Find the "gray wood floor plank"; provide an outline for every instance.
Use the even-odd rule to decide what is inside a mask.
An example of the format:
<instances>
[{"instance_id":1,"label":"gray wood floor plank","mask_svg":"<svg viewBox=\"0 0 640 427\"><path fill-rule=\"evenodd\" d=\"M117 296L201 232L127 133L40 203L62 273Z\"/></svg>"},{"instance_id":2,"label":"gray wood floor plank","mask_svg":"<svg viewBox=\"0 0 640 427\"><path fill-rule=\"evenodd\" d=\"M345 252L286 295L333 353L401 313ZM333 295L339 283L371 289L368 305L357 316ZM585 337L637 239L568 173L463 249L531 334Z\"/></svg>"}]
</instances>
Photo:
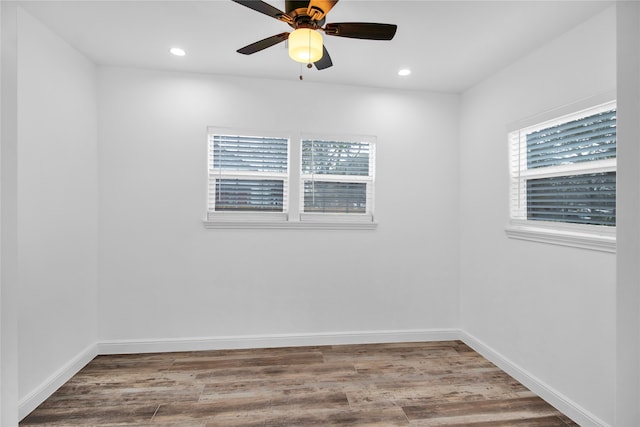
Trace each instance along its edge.
<instances>
[{"instance_id":1,"label":"gray wood floor plank","mask_svg":"<svg viewBox=\"0 0 640 427\"><path fill-rule=\"evenodd\" d=\"M404 343L237 350L98 356L20 423L21 427L45 426L94 427L121 426L161 427L344 426L555 427L577 426L572 421L460 341L422 343Z\"/></svg>"}]
</instances>

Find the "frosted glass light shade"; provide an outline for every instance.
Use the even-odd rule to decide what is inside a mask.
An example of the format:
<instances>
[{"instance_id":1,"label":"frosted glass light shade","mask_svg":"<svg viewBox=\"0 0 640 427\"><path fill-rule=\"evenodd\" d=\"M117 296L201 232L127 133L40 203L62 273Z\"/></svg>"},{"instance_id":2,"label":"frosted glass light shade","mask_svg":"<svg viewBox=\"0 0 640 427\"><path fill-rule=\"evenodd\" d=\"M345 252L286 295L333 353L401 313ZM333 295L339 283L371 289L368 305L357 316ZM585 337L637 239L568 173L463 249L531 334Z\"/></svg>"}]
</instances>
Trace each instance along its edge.
<instances>
[{"instance_id":1,"label":"frosted glass light shade","mask_svg":"<svg viewBox=\"0 0 640 427\"><path fill-rule=\"evenodd\" d=\"M323 55L323 44L321 34L317 31L305 28L301 28L290 33L288 38L289 56L295 61L303 63L314 63L321 59Z\"/></svg>"}]
</instances>

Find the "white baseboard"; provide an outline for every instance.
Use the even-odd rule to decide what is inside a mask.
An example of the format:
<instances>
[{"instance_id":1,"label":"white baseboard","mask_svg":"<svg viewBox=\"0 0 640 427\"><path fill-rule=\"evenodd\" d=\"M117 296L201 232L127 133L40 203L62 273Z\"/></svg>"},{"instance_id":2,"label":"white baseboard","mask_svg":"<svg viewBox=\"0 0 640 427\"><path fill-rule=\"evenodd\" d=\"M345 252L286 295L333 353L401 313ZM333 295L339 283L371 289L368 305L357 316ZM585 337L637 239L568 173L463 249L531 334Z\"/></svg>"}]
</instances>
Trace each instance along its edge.
<instances>
[{"instance_id":1,"label":"white baseboard","mask_svg":"<svg viewBox=\"0 0 640 427\"><path fill-rule=\"evenodd\" d=\"M460 338L459 329L430 329L423 330L360 331L321 333L297 334L253 335L167 339L123 340L105 341L98 344L98 354L106 354L150 353L159 352L198 351L212 350L258 348L351 344L381 343L455 340Z\"/></svg>"},{"instance_id":2,"label":"white baseboard","mask_svg":"<svg viewBox=\"0 0 640 427\"><path fill-rule=\"evenodd\" d=\"M96 344L92 344L82 351L75 357L55 372L49 377L38 387L32 391L18 402L18 412L20 421L55 392L60 387L70 379L93 359L98 355Z\"/></svg>"},{"instance_id":3,"label":"white baseboard","mask_svg":"<svg viewBox=\"0 0 640 427\"><path fill-rule=\"evenodd\" d=\"M119 340L105 341L89 346L19 402L19 416L21 420L45 400L96 356L102 354L119 354L236 349L351 344L442 341L461 340L517 380L583 427L612 427L583 408L473 336L459 329L427 329L422 330L353 331L345 332L298 334L255 335L193 338L128 340Z\"/></svg>"},{"instance_id":4,"label":"white baseboard","mask_svg":"<svg viewBox=\"0 0 640 427\"><path fill-rule=\"evenodd\" d=\"M583 427L612 427L562 394L505 357L475 337L465 331L460 331L461 340L466 344L505 372L510 375L561 412Z\"/></svg>"}]
</instances>

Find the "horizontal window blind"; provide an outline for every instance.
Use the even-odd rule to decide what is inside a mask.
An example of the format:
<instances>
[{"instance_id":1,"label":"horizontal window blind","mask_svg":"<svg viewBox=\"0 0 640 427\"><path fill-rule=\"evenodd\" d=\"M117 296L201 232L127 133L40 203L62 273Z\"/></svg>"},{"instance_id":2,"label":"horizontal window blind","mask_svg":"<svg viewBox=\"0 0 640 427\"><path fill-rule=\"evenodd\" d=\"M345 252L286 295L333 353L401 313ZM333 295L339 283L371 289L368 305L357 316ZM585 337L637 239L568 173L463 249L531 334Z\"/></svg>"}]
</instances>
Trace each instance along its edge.
<instances>
[{"instance_id":1,"label":"horizontal window blind","mask_svg":"<svg viewBox=\"0 0 640 427\"><path fill-rule=\"evenodd\" d=\"M373 142L320 140L316 139L303 139L301 145L301 193L301 212L307 213L360 214L373 214L374 156L374 146Z\"/></svg>"},{"instance_id":2,"label":"horizontal window blind","mask_svg":"<svg viewBox=\"0 0 640 427\"><path fill-rule=\"evenodd\" d=\"M573 223L612 226L616 226L616 172L579 175L537 179L531 179L527 181L527 219L532 220L555 221Z\"/></svg>"},{"instance_id":3,"label":"horizontal window blind","mask_svg":"<svg viewBox=\"0 0 640 427\"><path fill-rule=\"evenodd\" d=\"M286 173L288 166L288 139L280 138L255 137L220 135L212 135L212 151L213 169L232 171L244 171L277 172Z\"/></svg>"},{"instance_id":4,"label":"horizontal window blind","mask_svg":"<svg viewBox=\"0 0 640 427\"><path fill-rule=\"evenodd\" d=\"M351 142L325 141L311 140L302 140L302 174L344 175L370 176L370 167L371 144L367 143Z\"/></svg>"},{"instance_id":5,"label":"horizontal window blind","mask_svg":"<svg viewBox=\"0 0 640 427\"><path fill-rule=\"evenodd\" d=\"M511 189L510 211L512 219L606 226L615 226L616 202L616 111L615 101L522 129L510 133Z\"/></svg>"},{"instance_id":6,"label":"horizontal window blind","mask_svg":"<svg viewBox=\"0 0 640 427\"><path fill-rule=\"evenodd\" d=\"M614 158L616 157L616 110L611 110L592 115L563 124L539 130L526 134L527 156L527 165L528 169L543 167Z\"/></svg>"},{"instance_id":7,"label":"horizontal window blind","mask_svg":"<svg viewBox=\"0 0 640 427\"><path fill-rule=\"evenodd\" d=\"M288 165L289 155L288 150L289 142L288 138L271 137L227 135L209 134L209 185L208 208L209 212L239 211L244 212L286 212L288 195Z\"/></svg>"},{"instance_id":8,"label":"horizontal window blind","mask_svg":"<svg viewBox=\"0 0 640 427\"><path fill-rule=\"evenodd\" d=\"M282 212L284 207L284 184L282 180L260 180L238 179L216 179L215 202L215 211L263 211Z\"/></svg>"},{"instance_id":9,"label":"horizontal window blind","mask_svg":"<svg viewBox=\"0 0 640 427\"><path fill-rule=\"evenodd\" d=\"M366 213L367 189L367 183L361 183L329 182L317 181L304 181L304 212L311 212L336 213Z\"/></svg>"}]
</instances>

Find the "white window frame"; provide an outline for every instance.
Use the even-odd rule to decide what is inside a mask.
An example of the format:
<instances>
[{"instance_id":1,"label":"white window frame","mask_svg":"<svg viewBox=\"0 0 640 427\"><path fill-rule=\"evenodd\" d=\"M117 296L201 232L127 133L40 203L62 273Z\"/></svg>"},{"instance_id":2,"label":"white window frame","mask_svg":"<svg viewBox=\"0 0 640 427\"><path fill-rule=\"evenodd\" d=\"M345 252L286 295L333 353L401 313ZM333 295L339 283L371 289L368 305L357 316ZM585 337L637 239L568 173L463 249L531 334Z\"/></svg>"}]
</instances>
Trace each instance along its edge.
<instances>
[{"instance_id":1,"label":"white window frame","mask_svg":"<svg viewBox=\"0 0 640 427\"><path fill-rule=\"evenodd\" d=\"M509 222L505 229L506 235L510 238L615 253L616 249L616 226L576 224L552 221L527 220L527 201L526 180L534 179L609 172L616 172L617 166L616 159L597 160L566 165L527 169L526 148L526 134L538 130L551 127L573 120L616 108L616 102L611 92L594 97L512 124L508 129L509 141L510 187L509 207L510 211Z\"/></svg>"},{"instance_id":2,"label":"white window frame","mask_svg":"<svg viewBox=\"0 0 640 427\"><path fill-rule=\"evenodd\" d=\"M337 141L349 143L364 143L369 144L370 151L369 160L369 172L367 176L351 175L326 175L304 174L302 171L302 149L300 151L299 208L300 222L340 222L356 224L361 224L374 223L375 174L376 144L376 138L373 136L334 135L303 133L298 144L301 148L303 141L311 140L328 141ZM346 214L338 213L314 213L304 212L304 181L313 179L320 181L333 182L364 183L367 185L366 202L366 209L365 213L350 213Z\"/></svg>"},{"instance_id":3,"label":"white window frame","mask_svg":"<svg viewBox=\"0 0 640 427\"><path fill-rule=\"evenodd\" d=\"M372 136L316 134L296 132L261 131L210 126L207 129L207 204L202 222L205 229L322 229L345 230L375 230L378 224L374 219L373 211L375 190L373 187L367 199L367 214L357 214L303 213L303 180L301 171L302 153L301 147L303 139L315 138L321 140L333 140L367 142L372 143L374 151L376 138ZM212 169L209 137L214 134L287 138L289 142L288 153L288 176L285 184L288 188L284 212L215 212L210 209L209 192L212 184L217 176ZM374 186L375 155L372 155L370 166L372 174L370 181ZM247 176L253 173L242 173Z\"/></svg>"},{"instance_id":4,"label":"white window frame","mask_svg":"<svg viewBox=\"0 0 640 427\"><path fill-rule=\"evenodd\" d=\"M279 132L250 131L227 128L207 127L207 207L203 222L207 228L217 225L231 224L236 222L252 224L263 222L272 223L285 222L288 218L290 183L291 137L287 133ZM211 138L216 135L273 138L287 139L287 173L240 171L224 171L214 168L213 161L213 143ZM215 211L212 200L211 189L215 187L215 182L217 178L234 179L247 179L252 178L282 180L284 185L283 212L249 212Z\"/></svg>"}]
</instances>

